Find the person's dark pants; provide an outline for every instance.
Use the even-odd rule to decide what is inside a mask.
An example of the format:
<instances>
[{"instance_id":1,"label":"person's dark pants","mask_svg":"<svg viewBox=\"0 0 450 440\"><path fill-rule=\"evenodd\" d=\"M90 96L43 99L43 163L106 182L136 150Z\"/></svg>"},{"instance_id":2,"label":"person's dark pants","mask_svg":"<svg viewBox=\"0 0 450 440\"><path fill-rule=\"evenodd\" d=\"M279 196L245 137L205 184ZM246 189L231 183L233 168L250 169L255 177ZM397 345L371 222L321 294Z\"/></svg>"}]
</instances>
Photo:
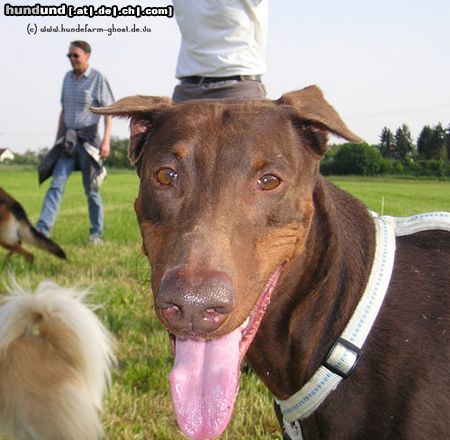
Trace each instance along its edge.
<instances>
[{"instance_id":1,"label":"person's dark pants","mask_svg":"<svg viewBox=\"0 0 450 440\"><path fill-rule=\"evenodd\" d=\"M264 86L260 81L250 80L226 80L224 81L195 83L182 81L175 87L172 98L176 102L180 102L190 100L213 99L234 99L238 100L257 99L264 99L266 96L266 91Z\"/></svg>"}]
</instances>

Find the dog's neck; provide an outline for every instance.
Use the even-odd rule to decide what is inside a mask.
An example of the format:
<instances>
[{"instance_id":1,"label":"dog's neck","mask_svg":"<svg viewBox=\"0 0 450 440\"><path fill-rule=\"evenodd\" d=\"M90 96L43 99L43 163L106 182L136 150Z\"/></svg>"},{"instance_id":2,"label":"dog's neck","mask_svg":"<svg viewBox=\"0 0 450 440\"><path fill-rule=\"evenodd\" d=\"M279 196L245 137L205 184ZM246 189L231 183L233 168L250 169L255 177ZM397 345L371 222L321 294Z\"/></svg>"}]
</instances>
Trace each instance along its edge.
<instances>
[{"instance_id":1,"label":"dog's neck","mask_svg":"<svg viewBox=\"0 0 450 440\"><path fill-rule=\"evenodd\" d=\"M285 399L297 391L310 377L324 359L328 351L341 333L351 316L366 285L372 264L374 249L374 226L366 208L357 200L319 178L314 195L315 212L309 235L305 247L305 252L290 263L248 354L250 364L277 398Z\"/></svg>"}]
</instances>

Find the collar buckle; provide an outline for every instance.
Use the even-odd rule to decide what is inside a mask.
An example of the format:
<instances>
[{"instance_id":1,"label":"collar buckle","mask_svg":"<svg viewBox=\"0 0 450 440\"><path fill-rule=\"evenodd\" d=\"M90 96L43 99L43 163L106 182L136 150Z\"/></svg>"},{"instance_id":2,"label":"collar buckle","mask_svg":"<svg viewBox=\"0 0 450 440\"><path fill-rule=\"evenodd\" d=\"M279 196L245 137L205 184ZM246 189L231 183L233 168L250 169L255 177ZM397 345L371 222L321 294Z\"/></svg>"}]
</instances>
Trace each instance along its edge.
<instances>
[{"instance_id":1,"label":"collar buckle","mask_svg":"<svg viewBox=\"0 0 450 440\"><path fill-rule=\"evenodd\" d=\"M339 337L328 353L322 365L332 372L345 379L349 376L356 366L363 352L363 350L344 338Z\"/></svg>"}]
</instances>

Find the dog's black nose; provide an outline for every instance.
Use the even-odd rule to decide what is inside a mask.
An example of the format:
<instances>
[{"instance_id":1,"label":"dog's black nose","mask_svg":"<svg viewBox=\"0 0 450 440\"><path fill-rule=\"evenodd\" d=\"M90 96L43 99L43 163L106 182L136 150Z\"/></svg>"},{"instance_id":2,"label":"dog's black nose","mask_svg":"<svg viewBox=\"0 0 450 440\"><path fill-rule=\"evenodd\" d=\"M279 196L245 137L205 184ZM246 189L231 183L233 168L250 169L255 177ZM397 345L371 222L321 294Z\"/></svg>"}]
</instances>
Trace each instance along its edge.
<instances>
[{"instance_id":1,"label":"dog's black nose","mask_svg":"<svg viewBox=\"0 0 450 440\"><path fill-rule=\"evenodd\" d=\"M202 271L187 275L182 272L178 271L163 278L159 291L156 297L156 306L160 316L170 331L174 333L179 332L201 336L217 330L223 323L233 307L233 290L230 277L225 272L211 271Z\"/></svg>"}]
</instances>

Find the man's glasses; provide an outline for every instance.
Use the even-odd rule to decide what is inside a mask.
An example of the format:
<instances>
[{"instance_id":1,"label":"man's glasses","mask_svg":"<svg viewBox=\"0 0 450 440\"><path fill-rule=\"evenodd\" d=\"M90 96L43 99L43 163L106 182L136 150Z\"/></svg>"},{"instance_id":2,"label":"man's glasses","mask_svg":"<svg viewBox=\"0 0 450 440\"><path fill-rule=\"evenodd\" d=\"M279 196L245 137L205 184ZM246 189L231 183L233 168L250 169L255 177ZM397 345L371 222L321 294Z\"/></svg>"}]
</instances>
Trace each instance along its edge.
<instances>
[{"instance_id":1,"label":"man's glasses","mask_svg":"<svg viewBox=\"0 0 450 440\"><path fill-rule=\"evenodd\" d=\"M70 60L71 58L78 59L79 57L79 55L78 54L74 54L69 53L66 55Z\"/></svg>"}]
</instances>

